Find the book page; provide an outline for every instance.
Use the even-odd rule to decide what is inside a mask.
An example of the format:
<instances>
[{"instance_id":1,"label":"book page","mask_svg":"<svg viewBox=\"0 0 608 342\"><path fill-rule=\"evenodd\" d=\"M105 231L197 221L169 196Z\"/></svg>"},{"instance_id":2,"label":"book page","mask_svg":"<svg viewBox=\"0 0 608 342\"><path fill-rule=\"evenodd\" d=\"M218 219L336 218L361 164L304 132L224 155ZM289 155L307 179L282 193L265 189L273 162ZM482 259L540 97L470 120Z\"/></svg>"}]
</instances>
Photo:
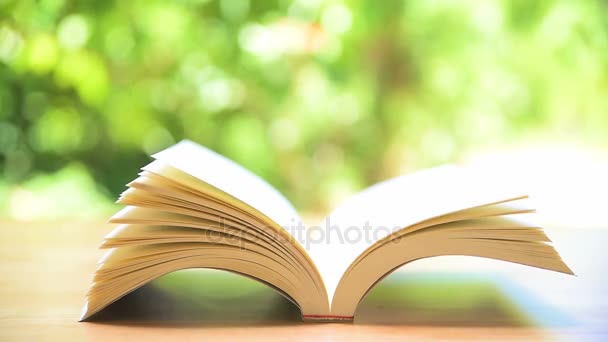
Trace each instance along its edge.
<instances>
[{"instance_id":1,"label":"book page","mask_svg":"<svg viewBox=\"0 0 608 342\"><path fill-rule=\"evenodd\" d=\"M273 187L261 178L229 159L191 141L185 140L152 156L154 158L193 176L246 203L283 227L286 227L294 221L300 221L299 215L288 200Z\"/></svg>"},{"instance_id":2,"label":"book page","mask_svg":"<svg viewBox=\"0 0 608 342\"><path fill-rule=\"evenodd\" d=\"M338 207L317 226L310 228L305 244L310 255L323 277L331 301L333 293L340 279L351 263L368 248L381 239L397 231L422 221L428 220L445 214L525 196L522 191L502 186L501 179L496 179L454 166L443 166L391 179L377 184L357 194Z\"/></svg>"}]
</instances>

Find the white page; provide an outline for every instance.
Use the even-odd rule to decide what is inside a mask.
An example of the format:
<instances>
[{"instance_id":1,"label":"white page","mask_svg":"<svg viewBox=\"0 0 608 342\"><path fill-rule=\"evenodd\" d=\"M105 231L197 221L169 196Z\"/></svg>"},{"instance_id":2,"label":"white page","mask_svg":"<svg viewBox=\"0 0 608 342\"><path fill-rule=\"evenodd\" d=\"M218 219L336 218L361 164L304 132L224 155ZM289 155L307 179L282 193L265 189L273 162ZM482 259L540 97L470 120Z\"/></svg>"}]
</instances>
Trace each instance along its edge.
<instances>
[{"instance_id":1,"label":"white page","mask_svg":"<svg viewBox=\"0 0 608 342\"><path fill-rule=\"evenodd\" d=\"M261 178L233 161L191 141L183 140L177 144L153 155L154 158L195 177L246 203L282 226L287 227L295 221L297 222L301 220L299 216L289 201L273 187Z\"/></svg>"},{"instance_id":2,"label":"white page","mask_svg":"<svg viewBox=\"0 0 608 342\"><path fill-rule=\"evenodd\" d=\"M470 170L466 170L453 166L444 166L402 176L379 183L353 196L337 208L319 225L320 229L309 233L305 245L311 257L317 266L325 282L331 300L338 282L350 264L362 253L375 242L391 233L424 220L449 213L526 195L521 191L511 187L505 187L500 179L494 179Z\"/></svg>"}]
</instances>

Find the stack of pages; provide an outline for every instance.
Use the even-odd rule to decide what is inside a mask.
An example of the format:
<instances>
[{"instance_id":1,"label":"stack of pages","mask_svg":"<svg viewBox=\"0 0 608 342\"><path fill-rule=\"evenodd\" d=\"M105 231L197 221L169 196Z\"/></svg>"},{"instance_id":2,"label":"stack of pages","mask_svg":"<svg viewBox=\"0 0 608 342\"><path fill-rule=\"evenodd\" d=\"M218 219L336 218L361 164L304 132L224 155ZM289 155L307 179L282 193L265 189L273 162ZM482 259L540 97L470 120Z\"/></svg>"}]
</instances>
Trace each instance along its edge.
<instances>
[{"instance_id":1,"label":"stack of pages","mask_svg":"<svg viewBox=\"0 0 608 342\"><path fill-rule=\"evenodd\" d=\"M284 196L260 178L227 158L190 141L183 141L153 156L154 161L147 165L118 200L126 207L111 218L111 222L119 224L104 240L102 247L110 249L100 262L82 314L84 320L123 296L162 275L181 269L204 268L224 270L250 277L271 286L299 307L304 321L348 321L353 319L358 304L375 284L400 266L419 259L447 255L460 255L490 258L571 274L572 272L560 257L541 228L529 221L533 210L526 194L505 186L508 182L448 166L427 170L385 181L360 192L342 204L316 226L304 227L301 218Z\"/></svg>"}]
</instances>

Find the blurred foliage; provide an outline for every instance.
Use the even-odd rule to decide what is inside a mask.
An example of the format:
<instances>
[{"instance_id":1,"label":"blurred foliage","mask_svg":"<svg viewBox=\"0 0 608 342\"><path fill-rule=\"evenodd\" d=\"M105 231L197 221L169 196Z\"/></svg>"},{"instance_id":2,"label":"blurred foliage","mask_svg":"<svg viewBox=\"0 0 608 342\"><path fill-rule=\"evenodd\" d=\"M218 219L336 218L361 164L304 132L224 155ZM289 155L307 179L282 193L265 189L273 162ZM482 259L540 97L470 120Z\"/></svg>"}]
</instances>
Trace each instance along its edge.
<instances>
[{"instance_id":1,"label":"blurred foliage","mask_svg":"<svg viewBox=\"0 0 608 342\"><path fill-rule=\"evenodd\" d=\"M88 185L71 189L74 194L58 189L57 198L89 191L96 198L114 198L153 153L183 138L195 140L239 162L280 188L301 210L326 210L338 199L369 184L411 169L452 161L471 150L537 137L582 139L593 144L606 144L607 138L608 2L597 0L410 1L334 0L257 1L243 0L138 0L132 1L0 0L0 208L7 211L13 196L37 178L80 170Z\"/></svg>"}]
</instances>

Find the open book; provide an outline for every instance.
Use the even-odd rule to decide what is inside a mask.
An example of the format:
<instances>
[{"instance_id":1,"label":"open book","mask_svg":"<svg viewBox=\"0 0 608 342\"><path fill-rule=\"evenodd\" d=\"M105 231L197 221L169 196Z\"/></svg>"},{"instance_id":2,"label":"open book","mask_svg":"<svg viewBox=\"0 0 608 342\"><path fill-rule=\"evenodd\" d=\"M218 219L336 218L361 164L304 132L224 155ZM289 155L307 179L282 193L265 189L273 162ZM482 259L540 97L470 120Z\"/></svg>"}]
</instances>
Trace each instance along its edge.
<instances>
[{"instance_id":1,"label":"open book","mask_svg":"<svg viewBox=\"0 0 608 342\"><path fill-rule=\"evenodd\" d=\"M209 268L230 271L250 277L271 286L299 307L304 321L352 321L358 304L376 283L404 264L423 258L446 255L461 255L491 258L571 274L543 231L528 220L533 211L526 195L504 186L501 179L492 180L450 166L432 169L384 181L357 194L341 205L316 226L306 227L290 203L276 190L260 178L228 159L190 141L183 141L154 155L154 161L147 165L118 200L126 207L111 218L111 222L120 224L104 240L102 247L110 249L101 260L80 319L84 320L128 293L164 274L186 268Z\"/></svg>"}]
</instances>

